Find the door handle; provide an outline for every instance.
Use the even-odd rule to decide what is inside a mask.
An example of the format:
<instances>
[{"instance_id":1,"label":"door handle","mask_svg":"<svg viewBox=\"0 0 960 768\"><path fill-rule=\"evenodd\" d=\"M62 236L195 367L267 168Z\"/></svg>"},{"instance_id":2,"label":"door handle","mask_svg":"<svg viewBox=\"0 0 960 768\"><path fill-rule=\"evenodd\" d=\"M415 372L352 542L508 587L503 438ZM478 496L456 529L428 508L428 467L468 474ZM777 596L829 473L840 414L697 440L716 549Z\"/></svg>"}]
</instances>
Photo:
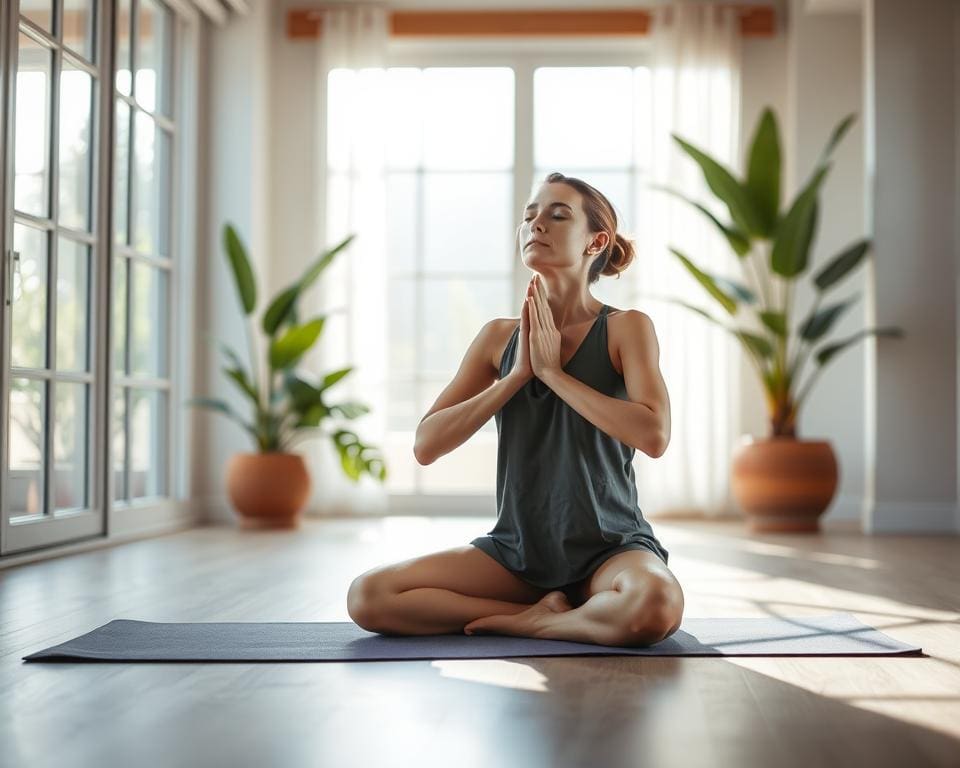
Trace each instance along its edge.
<instances>
[{"instance_id":1,"label":"door handle","mask_svg":"<svg viewBox=\"0 0 960 768\"><path fill-rule=\"evenodd\" d=\"M14 250L8 251L7 266L6 295L6 305L9 306L13 303L13 283L14 275L19 273L20 252Z\"/></svg>"}]
</instances>

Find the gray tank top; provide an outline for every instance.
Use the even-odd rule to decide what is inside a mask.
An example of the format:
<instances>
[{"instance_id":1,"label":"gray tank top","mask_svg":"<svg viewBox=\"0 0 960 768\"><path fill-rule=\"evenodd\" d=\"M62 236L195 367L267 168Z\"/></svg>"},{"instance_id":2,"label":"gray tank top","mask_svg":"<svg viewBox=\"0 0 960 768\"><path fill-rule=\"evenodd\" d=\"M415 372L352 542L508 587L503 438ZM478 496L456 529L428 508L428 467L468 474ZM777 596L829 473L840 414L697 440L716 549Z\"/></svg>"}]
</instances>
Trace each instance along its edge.
<instances>
[{"instance_id":1,"label":"gray tank top","mask_svg":"<svg viewBox=\"0 0 960 768\"><path fill-rule=\"evenodd\" d=\"M573 409L535 376L495 414L498 433L497 488L498 520L491 532L470 542L528 582L546 589L555 589L586 578L605 559L618 551L641 548L653 551L666 563L668 556L638 506L633 459L636 450L600 430ZM605 303L585 338L563 370L603 394L620 399L628 399L623 378L609 359L606 321L609 308ZM500 364L500 379L514 367L520 332L519 324L506 346Z\"/></svg>"}]
</instances>

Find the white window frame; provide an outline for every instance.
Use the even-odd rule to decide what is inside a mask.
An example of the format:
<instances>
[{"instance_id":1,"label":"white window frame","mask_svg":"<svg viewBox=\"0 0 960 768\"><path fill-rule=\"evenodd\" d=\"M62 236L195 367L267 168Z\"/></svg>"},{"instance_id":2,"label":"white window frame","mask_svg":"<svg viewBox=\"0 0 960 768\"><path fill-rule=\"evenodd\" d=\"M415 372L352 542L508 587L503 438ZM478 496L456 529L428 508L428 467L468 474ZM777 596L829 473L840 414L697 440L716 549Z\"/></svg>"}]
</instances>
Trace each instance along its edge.
<instances>
[{"instance_id":1,"label":"white window frame","mask_svg":"<svg viewBox=\"0 0 960 768\"><path fill-rule=\"evenodd\" d=\"M615 37L553 38L528 38L481 40L391 39L388 44L386 67L511 67L515 74L514 128L514 176L512 210L514 228L518 227L522 207L534 181L533 136L533 74L538 67L637 67L649 64L649 40L633 36ZM441 494L424 491L422 479L425 469L417 464L414 468L414 490L409 493L389 493L387 515L430 515L489 516L491 494ZM514 261L511 281L513 305L519 307L526 290L526 279ZM479 430L469 441L479 441L481 447L496 451L497 437ZM413 444L413 433L393 431L387 433L389 440ZM418 312L414 322L414 338L423 338L423 315ZM416 395L421 396L426 379L416 372L413 379ZM414 278L418 282L423 277L415 273ZM462 274L463 279L471 279L472 275ZM447 277L457 277L452 271Z\"/></svg>"}]
</instances>

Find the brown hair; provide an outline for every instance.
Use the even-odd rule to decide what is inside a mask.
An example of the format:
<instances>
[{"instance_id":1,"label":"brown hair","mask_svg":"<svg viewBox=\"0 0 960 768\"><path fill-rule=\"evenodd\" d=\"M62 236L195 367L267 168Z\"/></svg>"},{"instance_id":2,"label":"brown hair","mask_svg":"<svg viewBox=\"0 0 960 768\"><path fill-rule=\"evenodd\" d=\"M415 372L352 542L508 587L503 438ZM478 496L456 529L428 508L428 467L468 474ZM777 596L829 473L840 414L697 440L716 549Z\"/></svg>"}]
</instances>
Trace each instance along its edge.
<instances>
[{"instance_id":1,"label":"brown hair","mask_svg":"<svg viewBox=\"0 0 960 768\"><path fill-rule=\"evenodd\" d=\"M553 172L546 176L543 183L562 182L574 188L582 195L583 207L587 217L589 230L595 232L607 232L609 236L608 244L589 267L588 284L596 282L600 275L617 276L627 268L636 256L634 242L617 232L617 215L611 203L601 192L583 180L557 172Z\"/></svg>"}]
</instances>

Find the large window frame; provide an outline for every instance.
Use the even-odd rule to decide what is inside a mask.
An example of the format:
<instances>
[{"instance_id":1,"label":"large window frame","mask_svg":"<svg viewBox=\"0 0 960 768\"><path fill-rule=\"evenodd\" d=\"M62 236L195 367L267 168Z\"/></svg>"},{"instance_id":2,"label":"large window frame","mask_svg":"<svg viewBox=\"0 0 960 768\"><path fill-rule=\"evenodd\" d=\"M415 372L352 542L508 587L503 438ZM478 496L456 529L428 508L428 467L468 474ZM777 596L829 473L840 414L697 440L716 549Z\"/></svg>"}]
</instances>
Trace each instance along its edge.
<instances>
[{"instance_id":1,"label":"large window frame","mask_svg":"<svg viewBox=\"0 0 960 768\"><path fill-rule=\"evenodd\" d=\"M535 180L533 120L534 91L533 86L534 72L540 67L641 67L649 64L649 42L635 37L618 38L580 38L565 40L524 39L484 41L389 40L385 67L510 67L514 73L514 151L512 215L514 228L519 226L522 207ZM484 516L489 514L490 493L438 493L425 489L424 477L432 468L414 465L413 491L389 493L389 515L430 514ZM496 456L497 435L494 428L481 428L458 451L474 449L487 458ZM526 289L526 279L518 260L514 258L511 278L511 306L519 308ZM422 375L416 365L411 381L419 403L425 402L424 391L429 387L444 386L448 381ZM408 455L414 432L391 431L386 434L395 455ZM426 320L421 302L417 302L414 324L414 338L423 339ZM638 172L634 166L631 176L631 201L636 200ZM476 275L448 271L443 276L475 279ZM426 275L418 269L407 275L419 283ZM632 301L636 292L629 289L625 301ZM423 288L416 286L417 296Z\"/></svg>"},{"instance_id":2,"label":"large window frame","mask_svg":"<svg viewBox=\"0 0 960 768\"><path fill-rule=\"evenodd\" d=\"M10 313L5 300L12 290L8 267L12 265L13 221L26 218L14 210L14 162L16 82L18 39L22 23L17 2L5 3L0 14L0 87L5 115L0 115L0 169L4 183L0 187L0 283L4 298L0 320L0 492L0 565L8 555L103 538L114 539L186 524L196 516L188 496L189 416L181 405L192 379L192 338L194 259L198 242L194 174L184 172L186 163L195 168L197 163L201 22L197 10L179 0L157 0L172 11L172 87L171 120L179 121L171 141L169 258L162 265L168 272L167 307L163 308L164 336L168 344L166 376L161 380L117 378L113 364L114 331L111 318L115 258L144 258L118 251L114 238L114 154L116 150L116 30L119 7L117 0L100 0L95 4L96 78L91 119L94 143L90 182L91 233L69 233L90 246L89 280L90 370L67 378L90 380L87 461L87 507L63 513L47 503L36 518L12 522L8 501L7 467L9 460L8 430L10 382ZM163 495L120 503L115 498L111 430L115 387L149 386L166 392ZM57 132L51 130L52 159L48 173L55 193ZM45 425L47 448L45 478L53 471L52 430ZM65 228L57 221L55 206L49 213L54 233ZM32 37L43 36L43 30L31 28ZM56 0L56 13L62 13L63 0Z\"/></svg>"}]
</instances>

